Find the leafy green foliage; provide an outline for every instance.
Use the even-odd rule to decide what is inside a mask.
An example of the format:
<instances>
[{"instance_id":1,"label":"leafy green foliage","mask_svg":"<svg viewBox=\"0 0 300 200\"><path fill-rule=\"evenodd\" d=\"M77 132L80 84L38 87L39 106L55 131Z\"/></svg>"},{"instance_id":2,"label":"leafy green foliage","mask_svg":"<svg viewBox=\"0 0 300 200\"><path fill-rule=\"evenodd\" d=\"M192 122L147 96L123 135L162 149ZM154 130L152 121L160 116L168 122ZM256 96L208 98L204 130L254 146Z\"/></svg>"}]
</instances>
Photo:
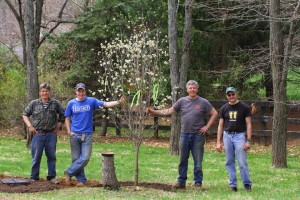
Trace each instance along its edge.
<instances>
[{"instance_id":1,"label":"leafy green foliage","mask_svg":"<svg viewBox=\"0 0 300 200\"><path fill-rule=\"evenodd\" d=\"M94 90L98 87L96 82L97 78L93 72L98 63L101 58L98 54L101 50L100 44L108 42L114 39L118 33L121 37L126 37L130 35L134 32L136 24L142 24L151 30L160 29L166 33L167 21L166 2L162 0L156 1L141 0L133 1L118 0L106 1L97 1L90 7L88 12L82 14L81 18L77 22L72 31L68 32L57 38L53 38L53 42L55 45L55 49L50 52L47 60L48 62L49 69L62 72L65 71L69 72L64 74L64 84L74 86L76 82L85 82L89 89Z\"/></svg>"},{"instance_id":2,"label":"leafy green foliage","mask_svg":"<svg viewBox=\"0 0 300 200\"><path fill-rule=\"evenodd\" d=\"M0 100L1 98L0 105L0 127L10 127L14 125L21 124L22 122L21 114L24 108L26 100L26 73L23 67L8 53L7 49L0 47L0 56L1 54L0 63Z\"/></svg>"}]
</instances>

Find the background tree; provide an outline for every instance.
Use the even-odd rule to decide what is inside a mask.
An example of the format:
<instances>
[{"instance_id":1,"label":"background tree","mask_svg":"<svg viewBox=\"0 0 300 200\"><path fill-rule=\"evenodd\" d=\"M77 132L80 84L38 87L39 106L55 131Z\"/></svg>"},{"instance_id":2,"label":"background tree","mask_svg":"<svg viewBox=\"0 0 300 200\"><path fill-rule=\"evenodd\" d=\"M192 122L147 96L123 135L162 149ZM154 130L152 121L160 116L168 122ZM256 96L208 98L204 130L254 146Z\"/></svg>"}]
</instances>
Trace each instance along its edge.
<instances>
[{"instance_id":1,"label":"background tree","mask_svg":"<svg viewBox=\"0 0 300 200\"><path fill-rule=\"evenodd\" d=\"M42 18L44 2L43 0L39 1L30 0L26 1L18 1L15 6L10 0L4 0L9 7L13 13L19 25L21 38L23 49L23 62L26 67L27 75L27 97L28 101L33 99L38 98L38 48L45 39L46 34L40 37L41 34ZM62 5L59 13L57 18L60 19L62 18L63 11L67 4L68 0L65 0ZM50 28L48 34L51 34L55 29L55 28L62 22L58 19L54 26Z\"/></svg>"},{"instance_id":2,"label":"background tree","mask_svg":"<svg viewBox=\"0 0 300 200\"><path fill-rule=\"evenodd\" d=\"M176 1L170 0L168 2L168 24L169 32L168 30L169 44L170 68L172 91L172 104L174 104L178 99L186 94L186 90L185 85L187 81L188 75L188 70L190 63L190 51L192 36L192 14L193 0L186 0L185 3L184 22L184 26L182 42L182 51L181 64L179 69L179 58L174 58L179 56L178 51L178 41L177 18L178 10L177 12L178 5ZM170 148L170 155L179 155L179 147L180 125L180 114L177 113L172 115L171 127Z\"/></svg>"},{"instance_id":3,"label":"background tree","mask_svg":"<svg viewBox=\"0 0 300 200\"><path fill-rule=\"evenodd\" d=\"M178 59L179 61L178 55L179 57L178 48L178 39L177 16L177 11L178 5L176 0L169 0L168 3L168 31L169 47L170 69L171 82L172 92L172 104L173 104L179 99L180 95L180 88L179 81L180 83L179 63ZM173 114L171 117L172 122L171 124L170 147L170 154L173 155L178 155L179 151L179 147L178 146L179 142L180 128L180 115L178 114Z\"/></svg>"},{"instance_id":4,"label":"background tree","mask_svg":"<svg viewBox=\"0 0 300 200\"><path fill-rule=\"evenodd\" d=\"M91 5L89 12L85 13L78 21L74 29L58 38L54 38L53 43L57 46L48 55L47 59L48 73L52 72L56 73L59 71L61 76L63 74L63 85L74 86L76 82L85 82L88 88L95 92L99 87L96 74L94 74L94 70L102 58L102 54L98 55L98 52L102 51L99 44L111 41L115 38L117 34L121 37L127 37L132 34L137 27L134 26L137 24L144 24L145 27L152 29L157 29L161 31L163 36L165 34L166 30L165 26L166 22L165 12L166 4L163 0L157 1L138 0L136 1L115 0L111 1L97 1ZM108 121L105 117L101 122L101 135L105 136L107 132L107 125ZM106 98L111 94L99 93L94 93L99 98ZM107 116L109 112L105 111ZM118 130L116 134L120 134Z\"/></svg>"},{"instance_id":5,"label":"background tree","mask_svg":"<svg viewBox=\"0 0 300 200\"><path fill-rule=\"evenodd\" d=\"M287 154L286 150L287 132L287 113L286 104L287 100L286 91L287 77L293 42L296 30L296 23L299 19L300 2L299 0L295 8L288 25L289 27L288 35L285 45L284 42L284 37L282 33L283 26L282 17L282 9L281 4L279 0L271 0L270 3L270 55L272 71L273 82L274 96L274 109L272 131L272 166L277 167L287 167L287 160L286 158Z\"/></svg>"}]
</instances>

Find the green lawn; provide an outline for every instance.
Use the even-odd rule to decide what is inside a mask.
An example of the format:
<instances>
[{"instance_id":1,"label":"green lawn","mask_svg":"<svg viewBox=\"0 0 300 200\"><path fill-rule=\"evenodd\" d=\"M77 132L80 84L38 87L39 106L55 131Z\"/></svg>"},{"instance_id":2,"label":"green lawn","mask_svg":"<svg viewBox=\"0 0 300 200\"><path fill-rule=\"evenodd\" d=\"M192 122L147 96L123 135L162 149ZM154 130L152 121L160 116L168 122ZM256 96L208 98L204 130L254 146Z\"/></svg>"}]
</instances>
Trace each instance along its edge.
<instances>
[{"instance_id":1,"label":"green lawn","mask_svg":"<svg viewBox=\"0 0 300 200\"><path fill-rule=\"evenodd\" d=\"M290 101L300 101L300 95L299 91L300 83L300 76L299 72L294 72L296 71L289 70L288 76L287 79L287 89L286 87L287 95L287 100ZM255 82L263 79L263 74L257 74L253 76L247 81L251 82ZM266 92L262 85L261 88L259 90L259 95L262 99L263 98L267 95L265 94Z\"/></svg>"},{"instance_id":2,"label":"green lawn","mask_svg":"<svg viewBox=\"0 0 300 200\"><path fill-rule=\"evenodd\" d=\"M188 186L187 190L174 192L145 188L123 187L117 191L106 190L100 187L93 187L73 188L62 190L56 190L42 193L24 194L16 194L0 193L0 199L105 199L254 199L299 199L300 195L299 177L300 169L299 163L300 157L300 147L294 147L288 151L288 168L284 169L276 169L271 167L270 147L263 147L254 145L251 152L249 154L248 159L253 186L252 191L247 193L242 187L241 181L239 178L239 191L235 193L228 190L227 172L224 165L224 161L225 157L224 153L217 153L210 148L207 148L204 158L204 174L203 191L196 190L191 187L193 162L190 162L188 180ZM140 151L140 161L139 182L145 182L162 183L171 185L176 181L177 175L177 171L178 157L169 155L168 148L158 147L153 147L142 145ZM117 177L119 181L134 181L134 148L133 144L129 142L115 143L107 143L95 142L91 159L86 168L86 175L89 180L101 181L101 152L107 151L111 151L115 152L115 164ZM20 139L20 137L4 136L0 136L0 174L23 177L28 178L30 170L31 159L29 150L25 148L25 141ZM59 138L57 150L57 169L58 177L63 177L63 171L71 164L70 151L68 139L63 138ZM43 158L40 172L42 177L47 177L46 160Z\"/></svg>"}]
</instances>

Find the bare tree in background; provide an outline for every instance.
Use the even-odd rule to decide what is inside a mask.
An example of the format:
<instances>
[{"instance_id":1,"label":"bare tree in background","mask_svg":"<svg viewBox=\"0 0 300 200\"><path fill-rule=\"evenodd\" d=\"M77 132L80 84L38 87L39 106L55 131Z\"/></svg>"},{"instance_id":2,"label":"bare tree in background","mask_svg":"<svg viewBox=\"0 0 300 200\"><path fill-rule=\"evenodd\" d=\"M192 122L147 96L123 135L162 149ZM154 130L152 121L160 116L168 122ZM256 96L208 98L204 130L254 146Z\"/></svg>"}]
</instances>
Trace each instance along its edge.
<instances>
[{"instance_id":1,"label":"bare tree in background","mask_svg":"<svg viewBox=\"0 0 300 200\"><path fill-rule=\"evenodd\" d=\"M185 89L185 85L187 80L187 74L188 68L190 64L190 50L192 34L192 14L193 0L185 0L185 13L184 30L183 37L182 56L180 68L178 58L179 58L178 49L178 34L177 23L178 1L174 0L168 0L168 28L169 48L170 66L170 70L172 90L172 105L181 97L186 93ZM170 155L179 155L179 148L180 126L180 114L177 113L172 115L170 143Z\"/></svg>"},{"instance_id":2,"label":"bare tree in background","mask_svg":"<svg viewBox=\"0 0 300 200\"><path fill-rule=\"evenodd\" d=\"M45 4L44 0L35 1L33 0L20 0L18 1L4 0L11 11L15 17L18 23L20 34L20 39L23 47L22 60L19 62L25 66L26 66L27 74L27 97L28 101L33 99L38 98L38 54L38 50L41 45L45 40L48 35L53 34L58 27L61 23L74 23L74 19L63 19L63 16L70 17L70 13L64 13L66 10L66 6L69 0L59 1L51 1L52 4ZM92 0L86 0L80 3L84 5L81 8L82 10L86 10L88 5ZM58 9L57 16L53 17L53 11ZM73 4L81 5L77 2L73 1ZM68 11L74 13L74 9L70 8L73 11ZM49 6L45 8L45 5Z\"/></svg>"},{"instance_id":3,"label":"bare tree in background","mask_svg":"<svg viewBox=\"0 0 300 200\"><path fill-rule=\"evenodd\" d=\"M180 80L178 55L178 39L177 18L177 14L178 10L177 9L178 5L176 0L169 0L168 3L168 29L169 47L170 69L171 82L172 92L172 104L174 104L180 97L179 93L180 91L180 86L179 84ZM179 114L173 114L171 118L172 122L171 124L170 147L170 154L173 155L178 155L179 153L179 148L178 143L179 145L180 125L180 118Z\"/></svg>"},{"instance_id":4,"label":"bare tree in background","mask_svg":"<svg viewBox=\"0 0 300 200\"><path fill-rule=\"evenodd\" d=\"M228 21L229 23L219 29L209 30L212 31L220 31L239 30L236 28L252 25L254 29L262 21L269 30L263 27L259 27L258 31L269 31L269 43L264 42L247 47L237 47L236 52L231 52L238 56L244 53L250 57L247 62L242 63L245 73L241 74L246 77L253 72L263 72L267 78L266 87L267 96L268 100L274 101L274 109L272 131L272 165L275 167L287 167L286 155L287 127L287 107L286 109L287 99L286 90L288 70L290 66L299 66L299 36L296 35L297 32L296 25L299 19L299 7L300 1L276 0L271 0L267 1L263 0L247 1L248 0L230 1L212 1L208 0L197 3L196 7L205 9L208 17L200 20L213 23ZM221 73L230 73L231 70L224 69ZM269 84L272 79L272 85Z\"/></svg>"},{"instance_id":5,"label":"bare tree in background","mask_svg":"<svg viewBox=\"0 0 300 200\"><path fill-rule=\"evenodd\" d=\"M286 147L287 135L287 107L286 109L287 97L286 90L288 69L294 37L296 32L296 24L299 19L300 1L299 1L288 23L289 27L289 31L286 43L284 43L284 38L282 33L283 25L281 17L282 15L282 9L281 5L280 0L271 0L270 3L270 55L272 71L273 82L274 96L274 109L272 131L272 166L282 168L287 166L287 151Z\"/></svg>"}]
</instances>

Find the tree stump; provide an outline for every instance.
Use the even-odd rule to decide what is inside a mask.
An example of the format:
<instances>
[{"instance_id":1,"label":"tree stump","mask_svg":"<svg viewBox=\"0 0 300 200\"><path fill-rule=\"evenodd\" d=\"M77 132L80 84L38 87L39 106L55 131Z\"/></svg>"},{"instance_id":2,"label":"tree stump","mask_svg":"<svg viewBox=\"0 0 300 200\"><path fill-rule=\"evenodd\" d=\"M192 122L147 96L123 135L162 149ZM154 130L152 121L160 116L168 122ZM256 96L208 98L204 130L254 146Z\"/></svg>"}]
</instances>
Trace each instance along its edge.
<instances>
[{"instance_id":1,"label":"tree stump","mask_svg":"<svg viewBox=\"0 0 300 200\"><path fill-rule=\"evenodd\" d=\"M118 181L115 173L114 160L114 153L112 152L103 152L102 155L103 156L102 163L102 183L104 188L109 189L116 190L120 188L120 185Z\"/></svg>"}]
</instances>

